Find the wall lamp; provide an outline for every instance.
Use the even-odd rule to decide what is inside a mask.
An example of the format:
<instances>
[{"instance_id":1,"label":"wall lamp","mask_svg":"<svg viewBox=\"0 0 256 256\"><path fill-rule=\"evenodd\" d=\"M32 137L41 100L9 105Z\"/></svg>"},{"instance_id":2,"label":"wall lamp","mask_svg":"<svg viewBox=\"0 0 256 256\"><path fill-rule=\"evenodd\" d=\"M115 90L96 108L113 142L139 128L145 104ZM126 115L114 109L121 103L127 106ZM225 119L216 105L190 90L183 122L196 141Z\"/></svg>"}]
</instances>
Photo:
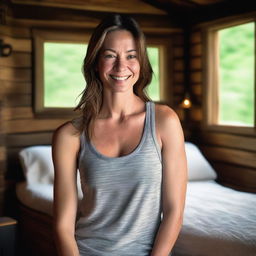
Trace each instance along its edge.
<instances>
[{"instance_id":1,"label":"wall lamp","mask_svg":"<svg viewBox=\"0 0 256 256\"><path fill-rule=\"evenodd\" d=\"M0 57L7 57L11 55L12 51L12 46L9 44L4 44L3 40L1 38L0 40Z\"/></svg>"},{"instance_id":2,"label":"wall lamp","mask_svg":"<svg viewBox=\"0 0 256 256\"><path fill-rule=\"evenodd\" d=\"M192 104L189 93L187 93L189 92L185 93L185 95L181 103L180 104L181 108L187 109L191 108Z\"/></svg>"}]
</instances>

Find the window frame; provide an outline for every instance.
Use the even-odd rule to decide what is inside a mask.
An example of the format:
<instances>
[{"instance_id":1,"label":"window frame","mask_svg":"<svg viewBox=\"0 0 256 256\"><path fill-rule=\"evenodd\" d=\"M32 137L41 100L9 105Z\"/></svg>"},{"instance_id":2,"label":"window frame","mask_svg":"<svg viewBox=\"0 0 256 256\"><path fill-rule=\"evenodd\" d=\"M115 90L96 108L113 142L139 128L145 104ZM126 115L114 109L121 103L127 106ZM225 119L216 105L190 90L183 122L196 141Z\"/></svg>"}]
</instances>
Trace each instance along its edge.
<instances>
[{"instance_id":1,"label":"window frame","mask_svg":"<svg viewBox=\"0 0 256 256\"><path fill-rule=\"evenodd\" d=\"M173 50L173 46L171 38L167 36L154 36L145 33L148 48L149 47L157 47L159 50L159 81L160 99L159 103L163 103L167 104L172 105L173 101L173 94L171 93L173 86L172 81L173 80L169 78L174 76L172 75L174 74L170 74L171 70L170 69L172 66L173 54L172 56Z\"/></svg>"},{"instance_id":2,"label":"window frame","mask_svg":"<svg viewBox=\"0 0 256 256\"><path fill-rule=\"evenodd\" d=\"M254 120L254 124L252 127L246 126L235 126L231 125L217 124L218 116L219 101L218 97L219 89L217 77L218 77L218 68L217 68L219 60L218 57L218 36L217 32L219 30L252 22L256 23L256 20L254 17L234 17L223 20L223 19L208 23L203 29L203 42L202 40L203 48L203 67L205 67L205 70L203 70L203 79L202 83L203 91L203 128L207 130L225 132L237 134L256 134L256 36L254 40L255 49L254 54ZM256 24L255 25L255 36L256 34Z\"/></svg>"},{"instance_id":3,"label":"window frame","mask_svg":"<svg viewBox=\"0 0 256 256\"><path fill-rule=\"evenodd\" d=\"M77 31L57 30L33 29L32 32L33 38L34 56L34 70L33 68L34 84L33 103L34 111L36 116L45 116L49 117L64 116L74 116L73 108L65 107L45 107L44 104L44 43L47 42L78 43L88 43L91 35L92 31ZM171 65L171 61L172 45L169 35L165 35L161 36L148 34L148 36L145 32L147 41L147 46L152 47L159 47L159 70L160 102L164 102L170 104L172 103L172 95L170 91L172 87L170 84L171 80L168 81L168 76L171 74L168 74L168 69Z\"/></svg>"},{"instance_id":4,"label":"window frame","mask_svg":"<svg viewBox=\"0 0 256 256\"><path fill-rule=\"evenodd\" d=\"M34 68L33 72L34 78L34 95L33 99L34 99L33 103L34 111L37 116L45 116L49 117L62 116L73 116L74 114L73 108L67 107L45 107L44 104L44 43L47 42L73 43L80 43L85 44L89 42L90 36L90 31L69 31L51 30L37 29L33 29L32 33L33 35L34 59L33 64L34 62Z\"/></svg>"}]
</instances>

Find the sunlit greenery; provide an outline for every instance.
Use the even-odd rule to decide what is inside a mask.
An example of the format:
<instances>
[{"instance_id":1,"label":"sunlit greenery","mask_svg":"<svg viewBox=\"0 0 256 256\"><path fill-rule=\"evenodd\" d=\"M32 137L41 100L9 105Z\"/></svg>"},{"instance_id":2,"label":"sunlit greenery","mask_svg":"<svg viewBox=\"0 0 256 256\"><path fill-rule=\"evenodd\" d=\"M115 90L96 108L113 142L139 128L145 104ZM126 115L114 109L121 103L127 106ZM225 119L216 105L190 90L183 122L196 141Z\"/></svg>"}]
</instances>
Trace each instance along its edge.
<instances>
[{"instance_id":1,"label":"sunlit greenery","mask_svg":"<svg viewBox=\"0 0 256 256\"><path fill-rule=\"evenodd\" d=\"M85 82L81 70L84 56L86 52L87 46L82 44L58 43L48 42L44 44L44 107L74 107L78 103L79 95L83 90L85 86ZM148 88L148 93L151 99L155 100L159 100L159 79L158 48L150 47L148 50L150 60L153 68L154 74L152 81Z\"/></svg>"},{"instance_id":2,"label":"sunlit greenery","mask_svg":"<svg viewBox=\"0 0 256 256\"><path fill-rule=\"evenodd\" d=\"M254 47L255 43L255 34L254 22L232 27L225 29L219 31L220 59L220 115L220 123L225 124L229 124L253 126L254 122L254 82L255 74L254 76L255 64L255 51Z\"/></svg>"},{"instance_id":3,"label":"sunlit greenery","mask_svg":"<svg viewBox=\"0 0 256 256\"><path fill-rule=\"evenodd\" d=\"M153 73L152 80L150 84L147 89L147 92L151 99L155 101L159 101L160 99L160 93L159 74L159 49L156 47L148 47L147 49L151 65L152 65Z\"/></svg>"},{"instance_id":4,"label":"sunlit greenery","mask_svg":"<svg viewBox=\"0 0 256 256\"><path fill-rule=\"evenodd\" d=\"M86 52L87 46L80 44L56 43L45 43L44 46L44 107L74 107L78 102L78 97L80 93L81 93L85 86L85 82L82 73L82 63Z\"/></svg>"}]
</instances>

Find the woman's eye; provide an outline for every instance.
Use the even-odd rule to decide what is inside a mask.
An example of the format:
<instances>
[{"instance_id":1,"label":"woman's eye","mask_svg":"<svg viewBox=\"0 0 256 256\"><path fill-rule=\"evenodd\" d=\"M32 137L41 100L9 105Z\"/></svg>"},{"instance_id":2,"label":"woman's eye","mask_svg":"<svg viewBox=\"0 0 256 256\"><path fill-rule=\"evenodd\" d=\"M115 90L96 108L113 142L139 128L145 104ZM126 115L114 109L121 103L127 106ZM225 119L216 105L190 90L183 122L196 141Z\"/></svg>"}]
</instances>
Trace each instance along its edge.
<instances>
[{"instance_id":1,"label":"woman's eye","mask_svg":"<svg viewBox=\"0 0 256 256\"><path fill-rule=\"evenodd\" d=\"M103 57L107 58L115 58L115 55L111 54L108 54Z\"/></svg>"},{"instance_id":2,"label":"woman's eye","mask_svg":"<svg viewBox=\"0 0 256 256\"><path fill-rule=\"evenodd\" d=\"M136 58L136 55L128 55L128 57L126 58L131 59Z\"/></svg>"}]
</instances>

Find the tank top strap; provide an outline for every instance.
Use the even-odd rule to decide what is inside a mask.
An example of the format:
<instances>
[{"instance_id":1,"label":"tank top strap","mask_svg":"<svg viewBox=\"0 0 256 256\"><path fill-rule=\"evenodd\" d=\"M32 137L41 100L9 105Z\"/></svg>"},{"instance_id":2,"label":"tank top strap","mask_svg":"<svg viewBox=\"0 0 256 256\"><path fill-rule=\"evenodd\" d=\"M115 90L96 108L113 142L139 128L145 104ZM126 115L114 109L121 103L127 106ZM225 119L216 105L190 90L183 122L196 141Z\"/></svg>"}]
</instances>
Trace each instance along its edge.
<instances>
[{"instance_id":1,"label":"tank top strap","mask_svg":"<svg viewBox=\"0 0 256 256\"><path fill-rule=\"evenodd\" d=\"M148 126L151 128L149 129L155 145L160 161L161 161L162 157L161 156L161 150L159 144L157 140L156 132L155 115L155 103L150 101L150 102L147 103L149 110L148 108L147 114L149 115L148 117L148 121L149 119Z\"/></svg>"}]
</instances>

